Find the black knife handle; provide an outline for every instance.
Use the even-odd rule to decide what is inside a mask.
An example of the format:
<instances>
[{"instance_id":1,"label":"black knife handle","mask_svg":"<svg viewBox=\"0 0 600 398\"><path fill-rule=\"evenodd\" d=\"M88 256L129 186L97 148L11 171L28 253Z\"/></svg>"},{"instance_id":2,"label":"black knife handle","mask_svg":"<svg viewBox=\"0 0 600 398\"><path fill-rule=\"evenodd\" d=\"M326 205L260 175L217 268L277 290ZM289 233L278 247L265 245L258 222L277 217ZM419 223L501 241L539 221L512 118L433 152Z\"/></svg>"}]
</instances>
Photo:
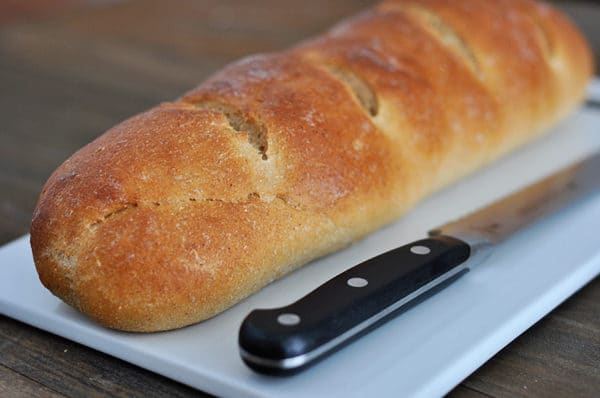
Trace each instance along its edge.
<instances>
[{"instance_id":1,"label":"black knife handle","mask_svg":"<svg viewBox=\"0 0 600 398\"><path fill-rule=\"evenodd\" d=\"M319 359L388 319L390 314L397 312L434 287L467 269L464 264L469 257L471 250L469 245L457 239L446 236L435 236L408 244L363 262L329 280L299 300L285 307L254 310L243 320L239 333L239 347L242 358L248 366L263 373L278 374L294 373Z\"/></svg>"}]
</instances>

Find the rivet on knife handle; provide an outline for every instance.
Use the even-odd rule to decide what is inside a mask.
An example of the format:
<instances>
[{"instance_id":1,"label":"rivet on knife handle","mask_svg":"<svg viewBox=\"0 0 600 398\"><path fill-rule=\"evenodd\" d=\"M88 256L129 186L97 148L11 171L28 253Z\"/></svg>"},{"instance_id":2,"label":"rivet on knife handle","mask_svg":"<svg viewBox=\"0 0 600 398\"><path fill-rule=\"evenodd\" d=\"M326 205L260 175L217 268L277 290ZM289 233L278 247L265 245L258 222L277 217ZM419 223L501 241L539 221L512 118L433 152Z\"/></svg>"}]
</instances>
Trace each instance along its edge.
<instances>
[{"instance_id":1,"label":"rivet on knife handle","mask_svg":"<svg viewBox=\"0 0 600 398\"><path fill-rule=\"evenodd\" d=\"M444 236L437 236L411 243L368 260L338 275L291 305L282 308L252 311L243 322L239 334L239 342L242 359L255 370L268 373L289 373L300 369L347 343L392 313L405 306L423 293L466 270L465 262L470 256L470 246L460 240Z\"/></svg>"}]
</instances>

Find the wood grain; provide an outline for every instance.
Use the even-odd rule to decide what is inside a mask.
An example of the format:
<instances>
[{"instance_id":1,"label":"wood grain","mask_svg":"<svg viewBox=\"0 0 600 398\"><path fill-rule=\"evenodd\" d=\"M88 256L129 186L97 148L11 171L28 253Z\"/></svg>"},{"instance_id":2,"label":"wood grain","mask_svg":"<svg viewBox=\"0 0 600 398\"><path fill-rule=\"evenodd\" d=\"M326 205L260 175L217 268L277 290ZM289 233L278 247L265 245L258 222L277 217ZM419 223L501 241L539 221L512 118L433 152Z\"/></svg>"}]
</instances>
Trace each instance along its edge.
<instances>
[{"instance_id":1,"label":"wood grain","mask_svg":"<svg viewBox=\"0 0 600 398\"><path fill-rule=\"evenodd\" d=\"M50 398L63 397L63 395L59 394L52 390L34 381L29 378L14 371L9 368L0 365L0 396L7 397L27 396L46 397Z\"/></svg>"},{"instance_id":2,"label":"wood grain","mask_svg":"<svg viewBox=\"0 0 600 398\"><path fill-rule=\"evenodd\" d=\"M41 186L52 171L75 150L121 120L161 101L174 98L200 81L229 61L250 53L274 51L316 34L343 17L357 12L372 2L367 0L297 1L262 0L258 2L206 0L200 1L135 0L123 3L111 1L68 6L51 12L31 13L20 19L11 14L10 23L0 27L0 185L0 245L27 232L31 214ZM599 396L600 384L600 279L597 278L490 360L449 394L458 397L547 396ZM0 396L174 396L178 397L207 396L202 393L109 356L10 319L0 315ZM588 33L598 58L600 51L600 7L590 2L560 3Z\"/></svg>"}]
</instances>

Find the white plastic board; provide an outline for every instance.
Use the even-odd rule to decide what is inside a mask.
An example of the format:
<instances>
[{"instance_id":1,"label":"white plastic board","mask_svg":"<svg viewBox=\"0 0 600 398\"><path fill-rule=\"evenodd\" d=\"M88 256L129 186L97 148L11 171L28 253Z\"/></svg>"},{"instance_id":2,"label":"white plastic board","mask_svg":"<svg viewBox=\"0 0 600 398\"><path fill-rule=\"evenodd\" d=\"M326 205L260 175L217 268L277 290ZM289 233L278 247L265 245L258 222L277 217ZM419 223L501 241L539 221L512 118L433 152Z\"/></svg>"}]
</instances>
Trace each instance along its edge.
<instances>
[{"instance_id":1,"label":"white plastic board","mask_svg":"<svg viewBox=\"0 0 600 398\"><path fill-rule=\"evenodd\" d=\"M152 334L131 334L107 330L89 321L46 291L37 280L26 235L0 248L0 313L94 348L212 394L228 397L359 397L438 396L447 392L517 336L600 273L600 194L545 220L498 247L486 263L473 270L443 291L377 329L305 372L286 378L276 378L255 374L241 362L237 348L237 332L241 321L251 309L279 306L292 302L343 270L366 259L425 235L427 230L488 203L600 149L600 108L581 109L548 136L429 198L399 221L344 250L316 261L273 284L233 308L210 320L181 330ZM600 99L600 84L594 82L590 94Z\"/></svg>"}]
</instances>

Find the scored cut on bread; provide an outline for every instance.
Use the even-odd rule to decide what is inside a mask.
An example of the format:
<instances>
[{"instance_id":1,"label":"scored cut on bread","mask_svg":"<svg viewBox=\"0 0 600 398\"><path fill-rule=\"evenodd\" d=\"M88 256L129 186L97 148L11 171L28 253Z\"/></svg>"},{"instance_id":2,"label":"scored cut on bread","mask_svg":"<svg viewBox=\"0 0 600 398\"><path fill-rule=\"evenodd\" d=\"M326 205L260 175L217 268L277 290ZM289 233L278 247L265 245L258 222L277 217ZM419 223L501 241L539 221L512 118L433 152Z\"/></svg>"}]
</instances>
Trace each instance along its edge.
<instances>
[{"instance_id":1,"label":"scored cut on bread","mask_svg":"<svg viewBox=\"0 0 600 398\"><path fill-rule=\"evenodd\" d=\"M567 18L545 3L526 0L387 0L339 24L326 33L283 52L251 56L229 65L175 101L164 103L119 124L74 154L53 173L41 192L31 227L31 246L41 282L58 297L106 327L130 331L157 331L182 327L214 316L281 276L314 259L345 246L402 215L426 195L479 168L536 137L572 110L581 100L592 71L591 54L582 36Z\"/></svg>"}]
</instances>

